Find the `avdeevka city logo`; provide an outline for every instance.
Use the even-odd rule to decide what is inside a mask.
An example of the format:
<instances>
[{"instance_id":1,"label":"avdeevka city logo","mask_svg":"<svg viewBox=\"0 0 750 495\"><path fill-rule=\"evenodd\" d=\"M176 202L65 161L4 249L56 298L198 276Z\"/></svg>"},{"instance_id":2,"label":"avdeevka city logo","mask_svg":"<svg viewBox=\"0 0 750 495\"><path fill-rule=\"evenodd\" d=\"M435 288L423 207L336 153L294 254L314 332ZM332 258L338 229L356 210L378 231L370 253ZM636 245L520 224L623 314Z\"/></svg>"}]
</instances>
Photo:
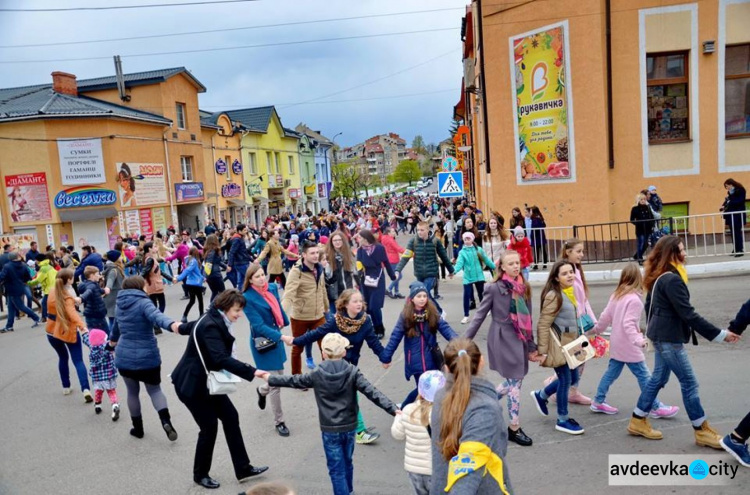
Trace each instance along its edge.
<instances>
[{"instance_id":1,"label":"avdeevka city logo","mask_svg":"<svg viewBox=\"0 0 750 495\"><path fill-rule=\"evenodd\" d=\"M708 465L705 461L701 460L695 460L690 464L689 468L689 472L691 477L697 480L702 480L706 478L709 474L709 469Z\"/></svg>"}]
</instances>

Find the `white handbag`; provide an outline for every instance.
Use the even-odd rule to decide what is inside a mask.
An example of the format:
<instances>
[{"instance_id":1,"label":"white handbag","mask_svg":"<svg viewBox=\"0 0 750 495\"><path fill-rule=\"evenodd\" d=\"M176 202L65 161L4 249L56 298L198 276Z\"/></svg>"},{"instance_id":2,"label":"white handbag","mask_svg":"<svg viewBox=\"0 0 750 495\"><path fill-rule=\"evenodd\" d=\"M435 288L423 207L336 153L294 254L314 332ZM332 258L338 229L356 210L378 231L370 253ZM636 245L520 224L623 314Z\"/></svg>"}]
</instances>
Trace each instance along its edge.
<instances>
[{"instance_id":1,"label":"white handbag","mask_svg":"<svg viewBox=\"0 0 750 495\"><path fill-rule=\"evenodd\" d=\"M197 341L196 334L200 324L205 316L205 314L196 324L193 330L193 336L196 348L198 352L200 359L207 374L207 387L210 395L225 395L233 393L237 390L237 383L241 383L241 378L225 370L213 371L208 371Z\"/></svg>"},{"instance_id":2,"label":"white handbag","mask_svg":"<svg viewBox=\"0 0 750 495\"><path fill-rule=\"evenodd\" d=\"M563 345L557 335L557 331L552 327L550 333L556 342L560 347L565 358L567 365L571 370L575 369L587 361L595 357L595 350L588 339L585 335L581 335L573 341L567 344Z\"/></svg>"},{"instance_id":3,"label":"white handbag","mask_svg":"<svg viewBox=\"0 0 750 495\"><path fill-rule=\"evenodd\" d=\"M370 275L365 275L364 280L364 285L368 287L375 288L379 286L379 281L383 274L383 269L382 267L380 273L377 278L369 276Z\"/></svg>"}]
</instances>

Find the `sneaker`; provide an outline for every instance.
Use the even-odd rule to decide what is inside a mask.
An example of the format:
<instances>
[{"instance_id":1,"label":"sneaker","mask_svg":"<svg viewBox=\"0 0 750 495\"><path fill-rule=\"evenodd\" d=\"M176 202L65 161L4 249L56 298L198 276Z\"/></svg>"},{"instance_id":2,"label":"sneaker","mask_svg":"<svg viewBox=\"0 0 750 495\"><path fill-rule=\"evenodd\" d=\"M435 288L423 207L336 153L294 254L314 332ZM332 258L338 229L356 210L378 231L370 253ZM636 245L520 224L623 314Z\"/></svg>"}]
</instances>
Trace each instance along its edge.
<instances>
[{"instance_id":1,"label":"sneaker","mask_svg":"<svg viewBox=\"0 0 750 495\"><path fill-rule=\"evenodd\" d=\"M532 391L531 394L537 409L541 415L546 416L549 414L547 404L547 400L541 398L539 391Z\"/></svg>"},{"instance_id":2,"label":"sneaker","mask_svg":"<svg viewBox=\"0 0 750 495\"><path fill-rule=\"evenodd\" d=\"M306 360L306 365L308 369L313 370L315 369L316 365L315 365L313 357L307 357Z\"/></svg>"},{"instance_id":3,"label":"sneaker","mask_svg":"<svg viewBox=\"0 0 750 495\"><path fill-rule=\"evenodd\" d=\"M2 328L1 330L0 328L0 334L6 333L8 330L6 328Z\"/></svg>"},{"instance_id":4,"label":"sneaker","mask_svg":"<svg viewBox=\"0 0 750 495\"><path fill-rule=\"evenodd\" d=\"M36 320L32 326L31 327L31 328L35 328L40 326L41 324L40 320Z\"/></svg>"},{"instance_id":5,"label":"sneaker","mask_svg":"<svg viewBox=\"0 0 750 495\"><path fill-rule=\"evenodd\" d=\"M90 403L93 402L93 397L91 393L88 389L85 389L83 392L84 400L86 403Z\"/></svg>"},{"instance_id":6,"label":"sneaker","mask_svg":"<svg viewBox=\"0 0 750 495\"><path fill-rule=\"evenodd\" d=\"M68 388L63 388L63 395L70 395L72 392L72 388L70 387L66 387Z\"/></svg>"},{"instance_id":7,"label":"sneaker","mask_svg":"<svg viewBox=\"0 0 750 495\"><path fill-rule=\"evenodd\" d=\"M102 408L101 403L97 403L96 405L95 403L95 414L99 415L102 411Z\"/></svg>"},{"instance_id":8,"label":"sneaker","mask_svg":"<svg viewBox=\"0 0 750 495\"><path fill-rule=\"evenodd\" d=\"M720 442L723 449L733 456L740 464L746 467L750 467L750 453L747 444L736 442L730 435L724 436Z\"/></svg>"},{"instance_id":9,"label":"sneaker","mask_svg":"<svg viewBox=\"0 0 750 495\"><path fill-rule=\"evenodd\" d=\"M658 419L671 418L678 414L680 407L663 405L658 408L651 411L649 415L650 418Z\"/></svg>"},{"instance_id":10,"label":"sneaker","mask_svg":"<svg viewBox=\"0 0 750 495\"><path fill-rule=\"evenodd\" d=\"M387 296L392 299L396 299L395 293L393 291L389 290L387 290L386 293Z\"/></svg>"},{"instance_id":11,"label":"sneaker","mask_svg":"<svg viewBox=\"0 0 750 495\"><path fill-rule=\"evenodd\" d=\"M558 431L564 432L573 435L579 435L584 433L584 429L573 419L569 419L563 422L558 420L555 429Z\"/></svg>"},{"instance_id":12,"label":"sneaker","mask_svg":"<svg viewBox=\"0 0 750 495\"><path fill-rule=\"evenodd\" d=\"M118 421L120 414L120 408L119 404L113 404L112 407L112 413L111 418L113 422L114 422Z\"/></svg>"},{"instance_id":13,"label":"sneaker","mask_svg":"<svg viewBox=\"0 0 750 495\"><path fill-rule=\"evenodd\" d=\"M590 410L596 413L601 413L611 415L617 414L619 412L618 409L606 403L599 403L593 402L590 406Z\"/></svg>"},{"instance_id":14,"label":"sneaker","mask_svg":"<svg viewBox=\"0 0 750 495\"><path fill-rule=\"evenodd\" d=\"M585 405L592 405L592 399L584 395L575 387L571 387L568 398L568 402L571 403Z\"/></svg>"},{"instance_id":15,"label":"sneaker","mask_svg":"<svg viewBox=\"0 0 750 495\"><path fill-rule=\"evenodd\" d=\"M369 444L375 442L380 436L377 432L372 432L365 430L356 434L356 444Z\"/></svg>"},{"instance_id":16,"label":"sneaker","mask_svg":"<svg viewBox=\"0 0 750 495\"><path fill-rule=\"evenodd\" d=\"M464 316L460 322L461 324L465 324L469 322L469 320L470 320L468 316Z\"/></svg>"}]
</instances>

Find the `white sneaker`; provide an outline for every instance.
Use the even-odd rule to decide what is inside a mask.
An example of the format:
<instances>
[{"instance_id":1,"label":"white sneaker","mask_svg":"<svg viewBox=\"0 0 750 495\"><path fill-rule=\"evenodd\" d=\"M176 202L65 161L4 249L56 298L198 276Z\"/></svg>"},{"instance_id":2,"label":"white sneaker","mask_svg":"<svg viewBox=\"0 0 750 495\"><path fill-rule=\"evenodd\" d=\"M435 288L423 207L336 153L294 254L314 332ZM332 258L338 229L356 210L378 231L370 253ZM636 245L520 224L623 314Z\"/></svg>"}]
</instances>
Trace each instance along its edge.
<instances>
[{"instance_id":1,"label":"white sneaker","mask_svg":"<svg viewBox=\"0 0 750 495\"><path fill-rule=\"evenodd\" d=\"M470 318L468 316L464 316L466 317L463 317L460 323L463 324L465 324L469 322Z\"/></svg>"},{"instance_id":2,"label":"white sneaker","mask_svg":"<svg viewBox=\"0 0 750 495\"><path fill-rule=\"evenodd\" d=\"M66 387L68 388L63 388L63 395L70 395L72 392L72 388L70 387Z\"/></svg>"}]
</instances>

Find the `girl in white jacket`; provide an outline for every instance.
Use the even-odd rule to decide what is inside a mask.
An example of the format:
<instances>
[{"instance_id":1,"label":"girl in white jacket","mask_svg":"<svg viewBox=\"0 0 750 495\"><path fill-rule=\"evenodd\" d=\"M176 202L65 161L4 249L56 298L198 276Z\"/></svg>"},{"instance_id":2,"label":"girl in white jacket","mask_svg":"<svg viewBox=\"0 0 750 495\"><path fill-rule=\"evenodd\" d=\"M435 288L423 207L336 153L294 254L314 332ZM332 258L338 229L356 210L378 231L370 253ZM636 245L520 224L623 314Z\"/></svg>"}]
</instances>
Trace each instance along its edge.
<instances>
[{"instance_id":1,"label":"girl in white jacket","mask_svg":"<svg viewBox=\"0 0 750 495\"><path fill-rule=\"evenodd\" d=\"M430 416L435 395L445 384L445 378L442 372L435 370L430 370L422 374L419 380L417 401L406 406L401 414L396 416L391 429L392 436L397 440L406 440L404 467L408 474L416 495L429 495L430 491L432 470L432 461Z\"/></svg>"}]
</instances>

